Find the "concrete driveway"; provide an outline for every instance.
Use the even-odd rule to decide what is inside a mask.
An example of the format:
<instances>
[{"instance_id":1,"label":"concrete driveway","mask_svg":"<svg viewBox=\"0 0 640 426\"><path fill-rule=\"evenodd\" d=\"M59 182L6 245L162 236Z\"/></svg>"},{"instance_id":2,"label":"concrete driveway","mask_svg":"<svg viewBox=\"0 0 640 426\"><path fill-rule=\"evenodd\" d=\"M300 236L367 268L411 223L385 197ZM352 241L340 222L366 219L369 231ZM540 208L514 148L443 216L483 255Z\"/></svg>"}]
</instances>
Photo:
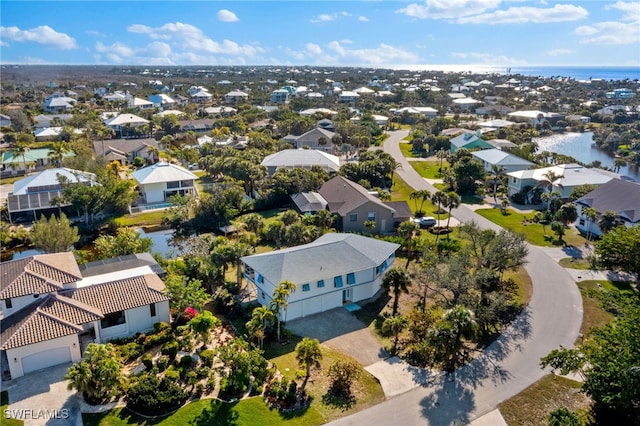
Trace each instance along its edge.
<instances>
[{"instance_id":1,"label":"concrete driveway","mask_svg":"<svg viewBox=\"0 0 640 426\"><path fill-rule=\"evenodd\" d=\"M9 395L9 404L8 408L14 417L20 417L26 426L63 426L76 425L81 426L82 422L78 400L75 391L66 390L68 381L64 380L64 376L71 363L66 363L39 371L7 382L2 383L3 390L7 390Z\"/></svg>"},{"instance_id":2,"label":"concrete driveway","mask_svg":"<svg viewBox=\"0 0 640 426\"><path fill-rule=\"evenodd\" d=\"M351 313L341 307L327 311L287 322L287 328L299 336L314 338L318 339L321 343L350 355L365 367L387 358L389 354L385 351L369 329Z\"/></svg>"}]
</instances>

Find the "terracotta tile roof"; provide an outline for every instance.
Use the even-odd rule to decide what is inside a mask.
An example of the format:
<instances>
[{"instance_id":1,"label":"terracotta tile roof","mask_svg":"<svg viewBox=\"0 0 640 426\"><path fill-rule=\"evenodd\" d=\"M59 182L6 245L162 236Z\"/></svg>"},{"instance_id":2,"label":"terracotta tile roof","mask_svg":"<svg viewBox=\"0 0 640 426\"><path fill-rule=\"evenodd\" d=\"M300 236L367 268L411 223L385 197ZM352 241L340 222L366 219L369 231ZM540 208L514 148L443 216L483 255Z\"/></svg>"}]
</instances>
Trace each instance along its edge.
<instances>
[{"instance_id":1,"label":"terracotta tile roof","mask_svg":"<svg viewBox=\"0 0 640 426\"><path fill-rule=\"evenodd\" d=\"M65 290L62 294L72 299L97 308L104 314L122 311L164 301L170 300L163 292L164 288L164 284L160 278L154 274L134 277L121 280L74 289Z\"/></svg>"},{"instance_id":2,"label":"terracotta tile roof","mask_svg":"<svg viewBox=\"0 0 640 426\"><path fill-rule=\"evenodd\" d=\"M62 289L64 285L78 281L82 278L79 268L71 252L60 253L34 256L24 259L0 263L0 299L4 299L34 294L44 294Z\"/></svg>"},{"instance_id":3,"label":"terracotta tile roof","mask_svg":"<svg viewBox=\"0 0 640 426\"><path fill-rule=\"evenodd\" d=\"M49 295L45 298L35 302L3 320L0 329L0 339L1 349L6 350L41 342L65 336L74 335L83 330L80 324L99 319L103 317L95 309L87 310L80 305L71 303L57 295ZM78 319L79 323L73 323Z\"/></svg>"}]
</instances>

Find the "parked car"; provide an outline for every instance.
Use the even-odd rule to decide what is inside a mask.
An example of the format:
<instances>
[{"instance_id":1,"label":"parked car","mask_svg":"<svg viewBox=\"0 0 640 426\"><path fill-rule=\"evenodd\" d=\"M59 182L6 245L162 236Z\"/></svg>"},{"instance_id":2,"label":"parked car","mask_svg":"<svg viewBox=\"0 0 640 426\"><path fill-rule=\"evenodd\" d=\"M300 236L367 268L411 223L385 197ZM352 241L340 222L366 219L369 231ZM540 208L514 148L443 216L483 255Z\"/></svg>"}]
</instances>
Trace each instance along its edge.
<instances>
[{"instance_id":1,"label":"parked car","mask_svg":"<svg viewBox=\"0 0 640 426\"><path fill-rule=\"evenodd\" d=\"M434 226L437 224L437 220L433 217L421 217L419 218L413 218L412 220L413 222L418 224L422 228L429 228Z\"/></svg>"}]
</instances>

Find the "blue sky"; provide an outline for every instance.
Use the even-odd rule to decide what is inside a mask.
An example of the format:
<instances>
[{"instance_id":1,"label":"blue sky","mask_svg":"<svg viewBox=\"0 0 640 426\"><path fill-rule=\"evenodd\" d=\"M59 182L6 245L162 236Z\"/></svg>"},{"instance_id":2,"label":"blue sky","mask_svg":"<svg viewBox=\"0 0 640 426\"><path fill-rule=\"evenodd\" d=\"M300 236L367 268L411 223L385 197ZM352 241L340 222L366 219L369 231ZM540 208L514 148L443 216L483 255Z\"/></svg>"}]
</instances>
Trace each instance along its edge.
<instances>
[{"instance_id":1,"label":"blue sky","mask_svg":"<svg viewBox=\"0 0 640 426\"><path fill-rule=\"evenodd\" d=\"M60 1L39 2L2 0L0 4L0 62L24 64L201 65L340 65L348 66L441 65L534 66L539 65L640 66L640 1L562 1L494 0L350 1Z\"/></svg>"}]
</instances>

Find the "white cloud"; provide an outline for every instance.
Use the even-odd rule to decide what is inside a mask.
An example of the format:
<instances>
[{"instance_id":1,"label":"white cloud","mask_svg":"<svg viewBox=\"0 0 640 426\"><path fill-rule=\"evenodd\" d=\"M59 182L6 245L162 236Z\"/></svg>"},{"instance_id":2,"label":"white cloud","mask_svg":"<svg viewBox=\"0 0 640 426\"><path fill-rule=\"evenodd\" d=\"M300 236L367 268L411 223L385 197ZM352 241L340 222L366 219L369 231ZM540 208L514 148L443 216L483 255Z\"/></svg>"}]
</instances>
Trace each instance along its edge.
<instances>
[{"instance_id":1,"label":"white cloud","mask_svg":"<svg viewBox=\"0 0 640 426\"><path fill-rule=\"evenodd\" d=\"M44 25L27 30L22 30L16 26L8 27L0 27L0 38L2 38L4 42L8 41L19 42L33 42L45 45L54 48L65 50L77 49L77 46L75 39L64 33L60 33L48 26Z\"/></svg>"},{"instance_id":2,"label":"white cloud","mask_svg":"<svg viewBox=\"0 0 640 426\"><path fill-rule=\"evenodd\" d=\"M353 49L346 46L344 42L340 41L331 41L324 47L314 43L307 43L302 51L297 51L285 48L285 52L297 61L305 60L316 64L335 65L380 65L409 64L418 62L418 57L414 54L408 51L386 44L382 43L378 46L373 48Z\"/></svg>"},{"instance_id":3,"label":"white cloud","mask_svg":"<svg viewBox=\"0 0 640 426\"><path fill-rule=\"evenodd\" d=\"M479 14L491 9L494 9L500 5L501 0L426 0L424 4L419 4L413 3L404 8L396 10L397 13L420 19L450 19Z\"/></svg>"},{"instance_id":4,"label":"white cloud","mask_svg":"<svg viewBox=\"0 0 640 426\"><path fill-rule=\"evenodd\" d=\"M597 23L591 26L583 26L579 27L575 30L575 34L584 37L581 41L582 44L620 45L632 44L636 44L640 43L640 33L637 28L640 28L640 22L623 23L623 22L610 21L606 22Z\"/></svg>"},{"instance_id":5,"label":"white cloud","mask_svg":"<svg viewBox=\"0 0 640 426\"><path fill-rule=\"evenodd\" d=\"M119 57L130 57L134 55L134 50L127 46L119 42L116 42L109 46L104 44L100 42L96 42L96 51L100 53L106 53L116 55Z\"/></svg>"},{"instance_id":6,"label":"white cloud","mask_svg":"<svg viewBox=\"0 0 640 426\"><path fill-rule=\"evenodd\" d=\"M614 4L605 6L607 7L604 8L608 10L612 9L616 9L621 11L625 13L622 20L629 21L640 21L640 2L625 2L619 1Z\"/></svg>"},{"instance_id":7,"label":"white cloud","mask_svg":"<svg viewBox=\"0 0 640 426\"><path fill-rule=\"evenodd\" d=\"M573 51L569 49L554 49L546 53L550 56L562 56L567 55L573 53Z\"/></svg>"},{"instance_id":8,"label":"white cloud","mask_svg":"<svg viewBox=\"0 0 640 426\"><path fill-rule=\"evenodd\" d=\"M473 61L474 64L506 65L512 66L519 65L526 65L526 61L509 57L504 55L497 55L489 53L473 52L453 52L451 57Z\"/></svg>"},{"instance_id":9,"label":"white cloud","mask_svg":"<svg viewBox=\"0 0 640 426\"><path fill-rule=\"evenodd\" d=\"M359 16L358 19L358 21L363 22L367 22L370 20L365 16Z\"/></svg>"},{"instance_id":10,"label":"white cloud","mask_svg":"<svg viewBox=\"0 0 640 426\"><path fill-rule=\"evenodd\" d=\"M168 23L158 27L154 28L144 25L136 24L128 27L129 32L148 35L152 40L162 40L170 43L172 47L178 51L190 51L197 54L200 53L219 54L237 56L253 57L265 51L260 46L248 44L241 45L231 40L215 41L205 35L203 31L193 25L177 22L175 23Z\"/></svg>"},{"instance_id":11,"label":"white cloud","mask_svg":"<svg viewBox=\"0 0 640 426\"><path fill-rule=\"evenodd\" d=\"M640 28L640 3L636 2L620 2L604 7L609 10L614 9L621 11L623 14L620 21L608 21L595 23L591 25L581 26L574 31L575 34L582 37L581 44L617 45L637 44L640 43L640 31L637 30Z\"/></svg>"},{"instance_id":12,"label":"white cloud","mask_svg":"<svg viewBox=\"0 0 640 426\"><path fill-rule=\"evenodd\" d=\"M231 11L224 9L222 9L217 12L216 16L219 21L226 22L235 22L239 21L238 16L237 18L236 14Z\"/></svg>"},{"instance_id":13,"label":"white cloud","mask_svg":"<svg viewBox=\"0 0 640 426\"><path fill-rule=\"evenodd\" d=\"M311 24L312 23L317 23L328 22L333 21L342 17L347 17L351 16L351 14L345 11L335 13L331 14L321 14L317 16L310 19Z\"/></svg>"},{"instance_id":14,"label":"white cloud","mask_svg":"<svg viewBox=\"0 0 640 426\"><path fill-rule=\"evenodd\" d=\"M485 24L489 25L496 24L544 23L574 21L586 18L588 15L588 11L582 7L571 5L556 5L551 8L521 7L511 7L505 10L498 10L490 13L486 13L473 16L462 17L456 21L463 24Z\"/></svg>"}]
</instances>

